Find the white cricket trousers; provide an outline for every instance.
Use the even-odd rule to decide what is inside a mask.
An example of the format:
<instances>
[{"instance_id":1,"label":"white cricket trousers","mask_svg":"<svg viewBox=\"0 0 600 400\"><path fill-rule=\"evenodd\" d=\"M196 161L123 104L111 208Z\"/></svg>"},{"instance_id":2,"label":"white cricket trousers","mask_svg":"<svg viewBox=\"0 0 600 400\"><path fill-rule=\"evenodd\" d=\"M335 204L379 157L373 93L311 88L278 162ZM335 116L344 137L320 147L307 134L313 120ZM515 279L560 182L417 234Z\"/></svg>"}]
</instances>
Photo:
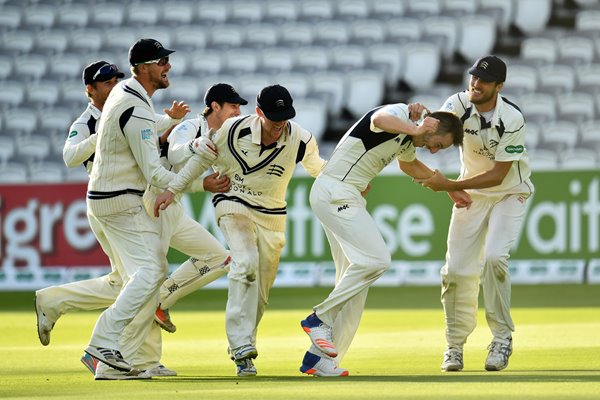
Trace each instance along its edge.
<instances>
[{"instance_id":1,"label":"white cricket trousers","mask_svg":"<svg viewBox=\"0 0 600 400\"><path fill-rule=\"evenodd\" d=\"M276 278L280 255L285 243L285 233L267 229L259 225L246 216L239 214L228 214L219 218L218 224L223 233L229 248L232 260L230 264L228 299L226 307L226 331L230 349L235 349L246 344L256 346L257 329L268 302L269 292ZM248 281L247 276L256 276L253 281Z\"/></svg>"},{"instance_id":2,"label":"white cricket trousers","mask_svg":"<svg viewBox=\"0 0 600 400\"><path fill-rule=\"evenodd\" d=\"M330 244L334 263L336 268L336 284L329 296L321 303L314 307L314 311L321 320L333 328L333 339L338 352L336 359L338 366L347 351L359 326L369 288L389 267L391 263L390 253L373 219L366 209L366 201L355 187L322 174L315 180L310 193L310 204L315 214L322 224ZM315 346L311 346L310 351L322 356Z\"/></svg>"},{"instance_id":3,"label":"white cricket trousers","mask_svg":"<svg viewBox=\"0 0 600 400\"><path fill-rule=\"evenodd\" d=\"M90 341L90 345L114 349L121 349L119 341L126 328L143 307L156 308L159 302L158 289L166 277L168 267L165 252L161 245L159 234L159 224L145 211L140 198L140 205L118 213L99 216L94 215L88 203L88 218L95 221L89 223L97 237L105 237L111 249L124 285L115 302L101 314L95 326ZM148 320L140 324L150 324L152 316L149 312Z\"/></svg>"},{"instance_id":4,"label":"white cricket trousers","mask_svg":"<svg viewBox=\"0 0 600 400\"><path fill-rule=\"evenodd\" d=\"M161 212L157 222L159 226L161 247L165 255L170 247L192 257L195 261L186 260L160 287L160 301L168 300L171 306L180 298L198 289L198 283L205 285L226 274L225 263L229 256L228 252L213 235L208 232L202 225L188 215L185 210L179 202L175 202ZM161 328L153 320L157 304L151 301L141 309L139 315L132 322L124 334L121 343L122 356L137 368L143 369L151 368L159 364L162 354L162 343ZM162 192L156 188L150 188L144 195L144 204L148 213L152 213L157 191ZM204 274L205 268L211 271ZM202 280L197 279L202 276Z\"/></svg>"},{"instance_id":5,"label":"white cricket trousers","mask_svg":"<svg viewBox=\"0 0 600 400\"><path fill-rule=\"evenodd\" d=\"M462 349L469 335L475 329L477 318L479 283L481 278L487 323L494 337L504 339L511 337L514 327L510 312L511 285L508 262L510 250L519 235L526 212L528 198L532 195L533 185L528 181L519 186L518 190L523 192L512 194L486 195L472 194L473 202L470 209L453 207L447 244L446 264L441 268L442 288L441 299L445 314L447 347Z\"/></svg>"}]
</instances>

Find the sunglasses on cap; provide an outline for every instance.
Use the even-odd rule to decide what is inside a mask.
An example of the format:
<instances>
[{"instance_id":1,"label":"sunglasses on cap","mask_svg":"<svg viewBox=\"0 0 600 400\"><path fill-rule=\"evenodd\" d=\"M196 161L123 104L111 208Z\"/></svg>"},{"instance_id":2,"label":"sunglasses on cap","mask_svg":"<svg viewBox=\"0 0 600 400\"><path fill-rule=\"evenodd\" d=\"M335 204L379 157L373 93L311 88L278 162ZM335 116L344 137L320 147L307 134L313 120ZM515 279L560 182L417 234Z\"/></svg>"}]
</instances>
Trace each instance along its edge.
<instances>
[{"instance_id":1,"label":"sunglasses on cap","mask_svg":"<svg viewBox=\"0 0 600 400\"><path fill-rule=\"evenodd\" d=\"M92 78L92 82L96 81L97 79L103 77L101 76L106 76L115 75L118 73L118 69L116 65L112 64L105 64L94 74Z\"/></svg>"},{"instance_id":2,"label":"sunglasses on cap","mask_svg":"<svg viewBox=\"0 0 600 400\"><path fill-rule=\"evenodd\" d=\"M169 63L169 57L167 56L159 59L147 61L145 62L137 63L136 66L138 65L145 64L156 64L159 66L163 66Z\"/></svg>"}]
</instances>

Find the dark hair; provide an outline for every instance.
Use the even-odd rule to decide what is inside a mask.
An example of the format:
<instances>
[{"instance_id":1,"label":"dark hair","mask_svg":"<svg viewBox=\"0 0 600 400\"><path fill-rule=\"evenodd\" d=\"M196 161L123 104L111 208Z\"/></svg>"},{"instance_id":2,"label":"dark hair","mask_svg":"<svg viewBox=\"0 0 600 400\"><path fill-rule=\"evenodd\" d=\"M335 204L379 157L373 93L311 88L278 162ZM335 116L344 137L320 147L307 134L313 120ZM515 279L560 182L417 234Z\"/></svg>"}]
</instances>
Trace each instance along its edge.
<instances>
[{"instance_id":1,"label":"dark hair","mask_svg":"<svg viewBox=\"0 0 600 400\"><path fill-rule=\"evenodd\" d=\"M449 112L439 111L435 111L427 115L440 121L439 124L437 134L444 135L451 134L453 138L453 145L457 146L462 145L464 135L463 124L456 114Z\"/></svg>"},{"instance_id":2,"label":"dark hair","mask_svg":"<svg viewBox=\"0 0 600 400\"><path fill-rule=\"evenodd\" d=\"M209 116L214 110L213 111L212 106L206 106L203 110L202 114L205 118ZM222 108L225 103L223 100L223 102L214 100L212 101L216 101Z\"/></svg>"}]
</instances>

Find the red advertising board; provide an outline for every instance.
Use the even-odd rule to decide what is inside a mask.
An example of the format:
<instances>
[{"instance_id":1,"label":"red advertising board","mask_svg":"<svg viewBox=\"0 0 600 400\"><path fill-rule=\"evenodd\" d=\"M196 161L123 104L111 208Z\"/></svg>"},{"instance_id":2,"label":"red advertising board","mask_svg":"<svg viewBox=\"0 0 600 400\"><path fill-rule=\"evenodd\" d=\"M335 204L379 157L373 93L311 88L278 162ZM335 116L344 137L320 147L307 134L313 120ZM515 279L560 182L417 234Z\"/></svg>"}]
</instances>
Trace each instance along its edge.
<instances>
[{"instance_id":1,"label":"red advertising board","mask_svg":"<svg viewBox=\"0 0 600 400\"><path fill-rule=\"evenodd\" d=\"M74 184L24 185L0 185L0 258L2 266L34 266L54 267L105 266L109 265L108 259L97 242L87 220L85 199L86 183L72 183Z\"/></svg>"}]
</instances>

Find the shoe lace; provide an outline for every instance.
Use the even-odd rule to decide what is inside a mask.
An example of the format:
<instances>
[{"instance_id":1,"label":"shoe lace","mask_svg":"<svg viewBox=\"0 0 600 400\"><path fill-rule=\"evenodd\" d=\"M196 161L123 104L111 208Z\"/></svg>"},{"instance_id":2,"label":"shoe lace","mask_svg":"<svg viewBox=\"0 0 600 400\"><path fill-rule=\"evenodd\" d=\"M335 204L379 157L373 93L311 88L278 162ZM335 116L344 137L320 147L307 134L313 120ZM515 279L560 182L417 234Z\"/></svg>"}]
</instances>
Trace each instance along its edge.
<instances>
[{"instance_id":1,"label":"shoe lace","mask_svg":"<svg viewBox=\"0 0 600 400\"><path fill-rule=\"evenodd\" d=\"M462 354L458 351L447 351L445 354L445 362L449 362L462 363Z\"/></svg>"},{"instance_id":2,"label":"shoe lace","mask_svg":"<svg viewBox=\"0 0 600 400\"><path fill-rule=\"evenodd\" d=\"M321 328L325 339L330 342L333 342L333 338L332 331L331 327L323 323L319 325L319 328Z\"/></svg>"},{"instance_id":3,"label":"shoe lace","mask_svg":"<svg viewBox=\"0 0 600 400\"><path fill-rule=\"evenodd\" d=\"M510 354L510 346L502 343L497 342L493 342L488 346L488 350L492 353L495 354L500 355L507 358Z\"/></svg>"}]
</instances>

